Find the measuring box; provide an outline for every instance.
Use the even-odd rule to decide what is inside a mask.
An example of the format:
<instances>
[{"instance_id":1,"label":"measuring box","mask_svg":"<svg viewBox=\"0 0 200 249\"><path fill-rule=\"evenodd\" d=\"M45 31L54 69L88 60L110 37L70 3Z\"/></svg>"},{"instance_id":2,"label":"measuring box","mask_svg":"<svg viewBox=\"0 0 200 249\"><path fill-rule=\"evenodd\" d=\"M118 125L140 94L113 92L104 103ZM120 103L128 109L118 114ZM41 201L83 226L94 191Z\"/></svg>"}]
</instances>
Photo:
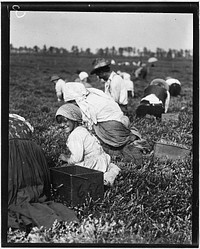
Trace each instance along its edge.
<instances>
[{"instance_id":1,"label":"measuring box","mask_svg":"<svg viewBox=\"0 0 200 249\"><path fill-rule=\"evenodd\" d=\"M88 195L94 200L101 199L103 198L104 192L103 176L103 172L83 167L75 165L71 165L69 166L65 166L53 168L50 168L51 181L53 188L56 192L56 196L61 200L65 201L68 205L76 206L83 203Z\"/></svg>"},{"instance_id":2,"label":"measuring box","mask_svg":"<svg viewBox=\"0 0 200 249\"><path fill-rule=\"evenodd\" d=\"M166 121L164 122L173 121L179 121L179 113L164 113L163 115L162 113L161 120L162 121Z\"/></svg>"},{"instance_id":3,"label":"measuring box","mask_svg":"<svg viewBox=\"0 0 200 249\"><path fill-rule=\"evenodd\" d=\"M179 159L183 159L189 155L190 155L191 151L189 149L183 148L180 146L170 144L166 144L161 142L156 142L154 146L154 158L158 158L162 160L170 159L174 160Z\"/></svg>"}]
</instances>

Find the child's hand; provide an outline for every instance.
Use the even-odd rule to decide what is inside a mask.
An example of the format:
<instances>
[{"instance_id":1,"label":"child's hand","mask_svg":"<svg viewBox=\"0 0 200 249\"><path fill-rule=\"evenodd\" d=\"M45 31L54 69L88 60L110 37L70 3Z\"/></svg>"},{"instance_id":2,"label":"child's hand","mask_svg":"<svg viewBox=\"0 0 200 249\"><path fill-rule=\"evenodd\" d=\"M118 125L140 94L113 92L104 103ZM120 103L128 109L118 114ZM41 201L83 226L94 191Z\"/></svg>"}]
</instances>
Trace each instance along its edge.
<instances>
[{"instance_id":1,"label":"child's hand","mask_svg":"<svg viewBox=\"0 0 200 249\"><path fill-rule=\"evenodd\" d=\"M68 157L64 154L60 154L59 158L58 159L58 160L66 162L68 161Z\"/></svg>"}]
</instances>

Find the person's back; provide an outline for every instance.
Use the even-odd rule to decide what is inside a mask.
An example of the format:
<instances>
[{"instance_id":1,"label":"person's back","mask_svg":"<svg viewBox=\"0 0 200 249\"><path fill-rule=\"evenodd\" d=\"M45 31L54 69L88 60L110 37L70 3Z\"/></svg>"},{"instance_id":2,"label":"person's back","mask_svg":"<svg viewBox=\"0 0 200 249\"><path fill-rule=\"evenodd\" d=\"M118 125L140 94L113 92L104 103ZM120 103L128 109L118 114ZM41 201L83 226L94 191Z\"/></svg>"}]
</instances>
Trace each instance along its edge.
<instances>
[{"instance_id":1,"label":"person's back","mask_svg":"<svg viewBox=\"0 0 200 249\"><path fill-rule=\"evenodd\" d=\"M115 101L116 102L120 105L127 105L128 101L127 100L127 94L126 87L124 83L124 81L121 76L120 76L113 71L112 71L109 78L105 84L105 92L106 94L111 96Z\"/></svg>"},{"instance_id":2,"label":"person's back","mask_svg":"<svg viewBox=\"0 0 200 249\"><path fill-rule=\"evenodd\" d=\"M59 92L63 93L66 82L64 80L60 79L56 82L55 87L55 89L57 93Z\"/></svg>"},{"instance_id":3,"label":"person's back","mask_svg":"<svg viewBox=\"0 0 200 249\"><path fill-rule=\"evenodd\" d=\"M52 82L55 84L55 88L57 99L59 102L63 100L64 91L66 82L58 76L57 75L53 75L50 80Z\"/></svg>"},{"instance_id":4,"label":"person's back","mask_svg":"<svg viewBox=\"0 0 200 249\"><path fill-rule=\"evenodd\" d=\"M108 96L100 90L93 88L89 88L91 89L88 89L90 93L87 97L87 102L90 106L91 110L93 110L96 114L96 116L98 120L98 122L101 122L111 120L115 120L120 122L123 116L123 112L121 110L119 106L112 98Z\"/></svg>"},{"instance_id":5,"label":"person's back","mask_svg":"<svg viewBox=\"0 0 200 249\"><path fill-rule=\"evenodd\" d=\"M150 85L146 88L145 88L143 97L140 102L140 104L136 110L136 113L137 117L143 117L147 114L152 115L156 117L161 117L161 114L166 112L168 107L168 103L166 103L166 100L168 96L167 91L166 89L160 86L156 85Z\"/></svg>"},{"instance_id":6,"label":"person's back","mask_svg":"<svg viewBox=\"0 0 200 249\"><path fill-rule=\"evenodd\" d=\"M146 89L145 87L144 94L143 98L151 94L154 94L158 99L162 101L163 104L165 104L166 96L167 98L167 93L166 89L165 89L162 87L156 85L152 85L148 86Z\"/></svg>"},{"instance_id":7,"label":"person's back","mask_svg":"<svg viewBox=\"0 0 200 249\"><path fill-rule=\"evenodd\" d=\"M125 86L127 90L128 99L129 98L135 97L134 96L134 84L132 80L131 81L131 76L130 74L126 72L122 72L118 70L117 73L123 78Z\"/></svg>"}]
</instances>

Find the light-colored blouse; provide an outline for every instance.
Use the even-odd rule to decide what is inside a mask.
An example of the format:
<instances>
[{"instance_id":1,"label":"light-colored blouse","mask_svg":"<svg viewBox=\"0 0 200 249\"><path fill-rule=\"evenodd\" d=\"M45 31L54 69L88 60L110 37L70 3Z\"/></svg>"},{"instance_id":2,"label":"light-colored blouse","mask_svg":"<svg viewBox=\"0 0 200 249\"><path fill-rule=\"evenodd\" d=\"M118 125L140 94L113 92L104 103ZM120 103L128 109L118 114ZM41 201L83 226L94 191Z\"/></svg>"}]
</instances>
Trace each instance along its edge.
<instances>
[{"instance_id":1,"label":"light-colored blouse","mask_svg":"<svg viewBox=\"0 0 200 249\"><path fill-rule=\"evenodd\" d=\"M70 134L69 136L66 144L69 149L71 153L71 155L67 162L70 164L74 164L92 169L98 170L104 172L106 172L109 166L110 162L111 159L109 155L105 153L97 138L92 134L84 127L83 126L79 126L73 130Z\"/></svg>"}]
</instances>

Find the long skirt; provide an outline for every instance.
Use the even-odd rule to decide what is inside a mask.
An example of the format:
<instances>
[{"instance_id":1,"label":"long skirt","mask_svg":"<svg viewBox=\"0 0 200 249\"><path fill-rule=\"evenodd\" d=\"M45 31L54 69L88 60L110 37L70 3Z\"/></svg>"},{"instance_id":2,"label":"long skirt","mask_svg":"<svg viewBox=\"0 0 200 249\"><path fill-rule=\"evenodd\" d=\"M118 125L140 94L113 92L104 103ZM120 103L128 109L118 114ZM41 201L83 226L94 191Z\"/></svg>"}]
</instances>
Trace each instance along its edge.
<instances>
[{"instance_id":1,"label":"long skirt","mask_svg":"<svg viewBox=\"0 0 200 249\"><path fill-rule=\"evenodd\" d=\"M115 121L108 121L104 122L101 122L96 125L94 125L94 130L96 135L99 139L101 142L103 148L111 157L114 156L118 157L122 155L126 162L132 162L138 165L142 165L142 154L140 150L133 144L134 141L139 138L139 133L135 130L133 128L129 129L125 127L122 123Z\"/></svg>"},{"instance_id":2,"label":"long skirt","mask_svg":"<svg viewBox=\"0 0 200 249\"><path fill-rule=\"evenodd\" d=\"M95 133L99 139L110 146L115 147L120 147L125 145L129 140L129 138L131 134L130 130L124 126L121 122L113 121L108 121L104 122L100 122L95 125L94 124L94 129Z\"/></svg>"},{"instance_id":3,"label":"long skirt","mask_svg":"<svg viewBox=\"0 0 200 249\"><path fill-rule=\"evenodd\" d=\"M33 226L41 226L50 227L57 218L57 220L72 221L77 219L73 211L61 204L50 201L50 175L46 159L41 148L33 141L24 139L9 139L9 157L8 180L8 227L12 227L16 228L25 227L31 224Z\"/></svg>"},{"instance_id":4,"label":"long skirt","mask_svg":"<svg viewBox=\"0 0 200 249\"><path fill-rule=\"evenodd\" d=\"M39 200L43 194L49 196L50 184L50 177L49 170L47 164L46 159L40 147L32 141L23 139L9 139L9 152L8 187L8 205L21 203L23 201L28 198L30 202L35 202Z\"/></svg>"}]
</instances>

